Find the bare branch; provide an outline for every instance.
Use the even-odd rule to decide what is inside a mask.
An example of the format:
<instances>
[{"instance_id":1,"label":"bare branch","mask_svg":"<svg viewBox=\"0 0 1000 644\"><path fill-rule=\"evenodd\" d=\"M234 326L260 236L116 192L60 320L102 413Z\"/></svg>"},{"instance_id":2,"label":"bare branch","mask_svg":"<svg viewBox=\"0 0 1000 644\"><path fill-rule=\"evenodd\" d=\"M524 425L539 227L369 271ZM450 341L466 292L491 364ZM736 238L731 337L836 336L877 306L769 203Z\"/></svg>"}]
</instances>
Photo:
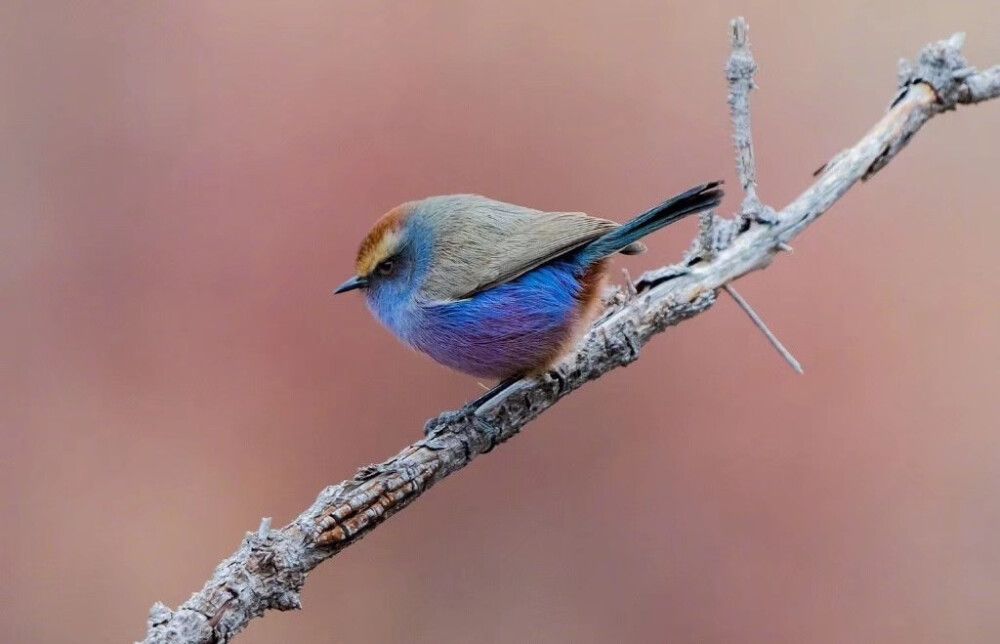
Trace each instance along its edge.
<instances>
[{"instance_id":1,"label":"bare branch","mask_svg":"<svg viewBox=\"0 0 1000 644\"><path fill-rule=\"evenodd\" d=\"M746 273L766 267L779 250L788 250L787 243L834 204L856 181L869 178L890 161L929 118L943 111L1000 96L1000 65L981 72L969 67L961 53L961 34L923 48L915 65L902 67L899 91L889 110L858 143L836 155L819 173L818 180L778 213L756 200L747 93L752 85L753 60L749 53L744 21L733 21L733 54L726 71L731 81L731 96L740 179L747 191L747 202L736 220L712 218L699 236L710 252L690 253L684 263L647 272L636 283L634 292L615 294L606 312L553 372L539 379L521 381L480 409L446 413L428 422L429 436L407 447L386 462L361 468L353 478L322 490L313 505L287 526L274 530L265 519L257 532L247 534L237 551L219 565L206 585L175 611L157 602L148 619L147 644L204 644L227 641L267 609L286 610L300 608L299 593L310 569L357 541L445 477L470 463L475 457L517 434L524 425L585 383L637 359L641 348L652 336L713 306L717 291Z\"/></svg>"}]
</instances>

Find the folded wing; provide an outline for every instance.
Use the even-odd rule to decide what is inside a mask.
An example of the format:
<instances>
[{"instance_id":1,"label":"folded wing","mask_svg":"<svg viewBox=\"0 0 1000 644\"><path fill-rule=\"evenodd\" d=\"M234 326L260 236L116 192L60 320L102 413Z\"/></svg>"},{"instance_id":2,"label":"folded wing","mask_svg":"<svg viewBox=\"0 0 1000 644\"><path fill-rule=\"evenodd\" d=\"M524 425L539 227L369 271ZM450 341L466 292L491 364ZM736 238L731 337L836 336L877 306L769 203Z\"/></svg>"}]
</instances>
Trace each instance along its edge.
<instances>
[{"instance_id":1,"label":"folded wing","mask_svg":"<svg viewBox=\"0 0 1000 644\"><path fill-rule=\"evenodd\" d=\"M429 198L420 203L414 214L418 221L433 226L435 231L435 243L428 277L424 283L424 294L434 300L446 301L466 298L514 279L538 266L576 249L618 226L615 222L593 217L577 212L545 212L473 195L452 195ZM641 244L622 251L628 253L642 252Z\"/></svg>"}]
</instances>

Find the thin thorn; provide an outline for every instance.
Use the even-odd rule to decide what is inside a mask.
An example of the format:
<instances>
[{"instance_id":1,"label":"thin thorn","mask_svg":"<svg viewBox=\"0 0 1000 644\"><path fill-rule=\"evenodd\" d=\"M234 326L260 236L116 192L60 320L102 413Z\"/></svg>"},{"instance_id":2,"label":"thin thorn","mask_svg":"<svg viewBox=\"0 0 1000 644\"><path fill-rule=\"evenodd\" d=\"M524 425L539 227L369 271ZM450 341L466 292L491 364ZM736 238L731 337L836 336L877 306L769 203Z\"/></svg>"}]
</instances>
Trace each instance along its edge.
<instances>
[{"instance_id":1,"label":"thin thorn","mask_svg":"<svg viewBox=\"0 0 1000 644\"><path fill-rule=\"evenodd\" d=\"M261 523L258 530L258 538L262 539L262 540L267 538L271 529L271 517L262 518Z\"/></svg>"},{"instance_id":2,"label":"thin thorn","mask_svg":"<svg viewBox=\"0 0 1000 644\"><path fill-rule=\"evenodd\" d=\"M798 374L803 374L804 372L800 364L789 351L785 348L774 334L770 330L745 299L729 284L725 284L723 288L749 317L751 320L760 330L779 353Z\"/></svg>"},{"instance_id":3,"label":"thin thorn","mask_svg":"<svg viewBox=\"0 0 1000 644\"><path fill-rule=\"evenodd\" d=\"M795 249L788 244L784 242L778 242L777 248L782 251L791 253Z\"/></svg>"}]
</instances>

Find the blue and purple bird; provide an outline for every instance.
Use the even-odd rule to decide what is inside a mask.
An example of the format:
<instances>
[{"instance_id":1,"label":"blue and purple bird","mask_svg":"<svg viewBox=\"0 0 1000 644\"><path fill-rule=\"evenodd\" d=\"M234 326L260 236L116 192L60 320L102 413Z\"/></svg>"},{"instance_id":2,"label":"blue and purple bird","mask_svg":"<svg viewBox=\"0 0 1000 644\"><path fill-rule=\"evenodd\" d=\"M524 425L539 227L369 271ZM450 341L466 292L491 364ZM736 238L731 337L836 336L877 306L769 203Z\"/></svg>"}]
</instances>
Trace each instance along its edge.
<instances>
[{"instance_id":1,"label":"blue and purple bird","mask_svg":"<svg viewBox=\"0 0 1000 644\"><path fill-rule=\"evenodd\" d=\"M438 196L402 204L382 216L364 239L357 254L356 274L333 292L338 293L363 288L368 306L376 318L402 341L448 367L477 377L505 380L544 372L571 348L598 312L609 257L615 253L636 254L645 250L639 239L684 217L718 206L723 196L721 181L703 184L682 193L622 224L576 212L545 212L473 195Z\"/></svg>"}]
</instances>

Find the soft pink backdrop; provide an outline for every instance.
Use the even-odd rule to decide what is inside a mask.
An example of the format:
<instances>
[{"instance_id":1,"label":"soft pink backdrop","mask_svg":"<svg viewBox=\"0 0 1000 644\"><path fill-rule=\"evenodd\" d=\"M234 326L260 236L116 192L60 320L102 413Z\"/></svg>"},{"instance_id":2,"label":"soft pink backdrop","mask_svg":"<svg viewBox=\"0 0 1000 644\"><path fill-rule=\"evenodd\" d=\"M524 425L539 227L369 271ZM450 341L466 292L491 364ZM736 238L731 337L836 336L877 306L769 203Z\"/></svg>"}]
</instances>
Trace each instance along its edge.
<instances>
[{"instance_id":1,"label":"soft pink backdrop","mask_svg":"<svg viewBox=\"0 0 1000 644\"><path fill-rule=\"evenodd\" d=\"M359 297L328 294L350 271L355 246L374 218L397 202L441 192L473 191L542 208L579 209L620 220L695 182L723 176L737 205L723 73L729 17L748 15L760 72L753 104L762 197L780 207L808 184L812 170L863 133L883 111L894 90L896 60L930 40L967 30L969 60L984 66L1000 62L1000 15L992 2L644 2L98 2L8 0L0 6L0 391L2 515L0 642L124 642L141 638L152 601L182 602L264 515L282 525L311 502L318 490L418 438L424 418L477 394L477 384L403 348L369 318ZM637 364L589 386L309 577L300 613L270 614L239 636L237 642L987 642L1000 640L1000 260L995 251L1000 229L1000 108L999 101L938 118L873 182L857 187L768 270L740 281L740 288L806 367L796 377L730 301L655 340ZM651 239L652 253L620 262L634 273L678 257L696 227L689 221Z\"/></svg>"}]
</instances>

